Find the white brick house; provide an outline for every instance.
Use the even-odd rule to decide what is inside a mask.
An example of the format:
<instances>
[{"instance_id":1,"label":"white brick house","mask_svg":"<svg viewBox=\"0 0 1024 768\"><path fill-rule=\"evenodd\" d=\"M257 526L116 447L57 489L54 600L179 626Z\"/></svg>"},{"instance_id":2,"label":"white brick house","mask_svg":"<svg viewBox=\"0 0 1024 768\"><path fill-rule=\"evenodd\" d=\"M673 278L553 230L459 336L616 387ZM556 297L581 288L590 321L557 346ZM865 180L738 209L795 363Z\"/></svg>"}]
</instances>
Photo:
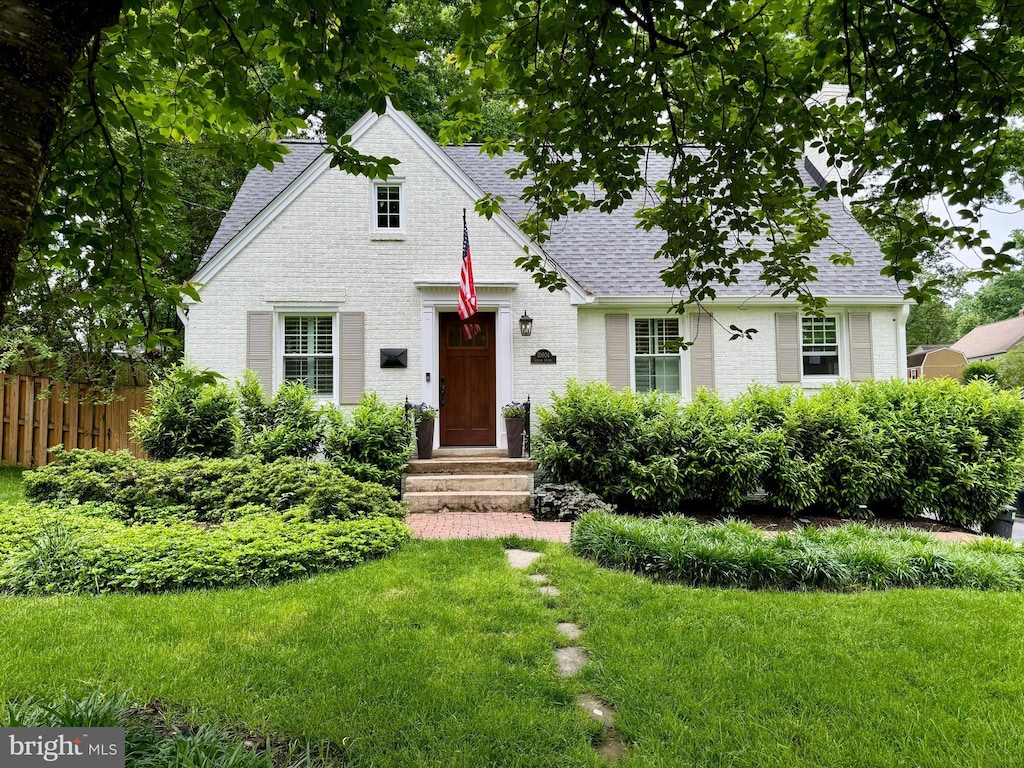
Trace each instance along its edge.
<instances>
[{"instance_id":1,"label":"white brick house","mask_svg":"<svg viewBox=\"0 0 1024 768\"><path fill-rule=\"evenodd\" d=\"M187 354L199 365L238 379L247 367L258 371L269 393L287 379L305 379L322 399L346 405L372 389L389 402L422 401L441 406L437 443L506 445L499 408L514 399L543 403L569 379L606 380L619 387L655 388L688 397L702 385L732 397L752 383L789 382L813 389L836 379L906 378L905 322L908 308L896 283L879 275L882 254L837 200L830 208L833 238L811 255L820 272L817 292L830 299L825 319L802 317L798 303L765 296L754 274L720 290L709 315L692 310L680 317L669 310L676 296L659 278L663 265L652 259L659 235L635 229L634 205L610 214L588 212L558 223L543 251L567 279L566 290L542 290L514 262L530 244L514 223L523 212L516 183L503 173L518 157L486 158L477 147L438 148L405 114L390 108L383 116L368 112L350 131L358 151L399 159L394 178L373 181L331 168L319 142L289 142L290 154L272 172L256 168L245 181L196 274L201 300L183 310ZM456 311L464 209L468 210L468 226L483 332L468 343L459 332ZM505 196L505 215L487 220L473 213L474 202L487 191ZM852 267L834 267L827 255L849 249L856 262ZM752 340L728 341L732 325L759 330ZM695 340L687 351L671 351L664 343L680 336ZM533 318L532 336L521 336L518 320L525 313ZM544 349L556 360L542 363Z\"/></svg>"}]
</instances>

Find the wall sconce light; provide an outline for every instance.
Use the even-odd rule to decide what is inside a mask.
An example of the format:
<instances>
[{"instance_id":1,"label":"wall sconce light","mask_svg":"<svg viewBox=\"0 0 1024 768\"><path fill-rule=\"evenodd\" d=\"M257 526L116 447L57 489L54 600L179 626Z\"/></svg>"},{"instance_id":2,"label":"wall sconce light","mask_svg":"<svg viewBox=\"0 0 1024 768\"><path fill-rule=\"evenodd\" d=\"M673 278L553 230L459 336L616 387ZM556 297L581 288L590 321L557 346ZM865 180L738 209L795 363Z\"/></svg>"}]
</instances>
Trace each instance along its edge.
<instances>
[{"instance_id":1,"label":"wall sconce light","mask_svg":"<svg viewBox=\"0 0 1024 768\"><path fill-rule=\"evenodd\" d=\"M519 321L519 327L522 336L527 337L532 334L533 324L533 319L528 316L525 311Z\"/></svg>"}]
</instances>

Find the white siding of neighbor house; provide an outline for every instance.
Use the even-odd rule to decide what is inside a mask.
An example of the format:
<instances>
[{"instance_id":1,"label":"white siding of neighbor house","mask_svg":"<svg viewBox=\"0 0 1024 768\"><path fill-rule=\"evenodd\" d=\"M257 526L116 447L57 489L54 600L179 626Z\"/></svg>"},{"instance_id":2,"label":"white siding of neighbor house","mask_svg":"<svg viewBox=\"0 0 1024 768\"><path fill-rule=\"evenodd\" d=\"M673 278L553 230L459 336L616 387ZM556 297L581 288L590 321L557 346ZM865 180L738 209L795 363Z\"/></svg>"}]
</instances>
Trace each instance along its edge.
<instances>
[{"instance_id":1,"label":"white siding of neighbor house","mask_svg":"<svg viewBox=\"0 0 1024 768\"><path fill-rule=\"evenodd\" d=\"M364 386L389 402L420 401L425 393L421 340L422 304L446 293L416 288L415 282L458 282L461 259L463 209L467 209L470 242L480 310L489 310L498 299L511 300L512 398L545 402L551 390L563 389L566 378L577 375L578 353L575 310L567 292L540 291L529 276L513 264L522 248L494 222L476 216L473 200L391 117L384 115L356 142L359 151L400 158L393 176L403 181L403 208L406 215L404 240L372 240L370 228L373 187L370 180L329 168L275 218L201 289L202 302L190 306L186 331L186 352L200 367L212 369L233 380L241 376L246 366L246 325L247 311L318 310L365 314ZM408 348L408 368L381 369L379 363L380 348ZM531 365L529 357L542 347L558 357L556 365ZM520 337L517 318L525 311L534 319L533 336ZM514 289L487 290L488 283L516 283Z\"/></svg>"},{"instance_id":2,"label":"white siding of neighbor house","mask_svg":"<svg viewBox=\"0 0 1024 768\"><path fill-rule=\"evenodd\" d=\"M714 314L714 374L717 391L726 399L740 394L754 383L777 385L775 312L798 312L794 305L743 307L708 304L707 309ZM871 312L873 376L878 379L906 378L905 357L900 357L899 330L901 319L901 306L841 305L834 300L826 310L826 314L834 314L840 318L841 337L846 347L841 353L849 370L849 330L846 318L850 312ZM667 307L590 305L579 307L579 377L585 381L606 381L606 358L605 315L628 313L631 317L659 317L667 311ZM751 339L730 340L730 325L758 330ZM819 390L824 383L819 380L805 379L800 386L809 391ZM689 398L689 376L683 376L683 398Z\"/></svg>"}]
</instances>

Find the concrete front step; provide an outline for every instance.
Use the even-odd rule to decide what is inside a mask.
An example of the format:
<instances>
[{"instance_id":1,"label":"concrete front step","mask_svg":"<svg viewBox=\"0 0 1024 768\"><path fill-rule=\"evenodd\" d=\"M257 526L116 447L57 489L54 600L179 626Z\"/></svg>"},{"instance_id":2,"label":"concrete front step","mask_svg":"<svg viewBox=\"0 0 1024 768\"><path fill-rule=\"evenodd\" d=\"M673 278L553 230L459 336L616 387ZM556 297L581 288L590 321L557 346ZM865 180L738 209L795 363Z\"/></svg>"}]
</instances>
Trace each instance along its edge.
<instances>
[{"instance_id":1,"label":"concrete front step","mask_svg":"<svg viewBox=\"0 0 1024 768\"><path fill-rule=\"evenodd\" d=\"M403 499L408 505L409 513L432 513L455 512L486 513L529 513L531 494L527 491L476 491L454 492L408 492L403 495Z\"/></svg>"},{"instance_id":2,"label":"concrete front step","mask_svg":"<svg viewBox=\"0 0 1024 768\"><path fill-rule=\"evenodd\" d=\"M479 447L473 447L453 447L437 448L433 450L433 458L508 458L508 450L503 448Z\"/></svg>"},{"instance_id":3,"label":"concrete front step","mask_svg":"<svg viewBox=\"0 0 1024 768\"><path fill-rule=\"evenodd\" d=\"M487 474L491 475L533 472L537 469L537 462L529 459L516 459L493 457L455 458L440 457L431 459L413 459L409 461L406 471L408 475L421 474L453 474L457 475L480 474Z\"/></svg>"},{"instance_id":4,"label":"concrete front step","mask_svg":"<svg viewBox=\"0 0 1024 768\"><path fill-rule=\"evenodd\" d=\"M422 474L410 475L405 478L404 493L433 493L483 491L531 491L531 474L472 474L466 475L444 474Z\"/></svg>"}]
</instances>

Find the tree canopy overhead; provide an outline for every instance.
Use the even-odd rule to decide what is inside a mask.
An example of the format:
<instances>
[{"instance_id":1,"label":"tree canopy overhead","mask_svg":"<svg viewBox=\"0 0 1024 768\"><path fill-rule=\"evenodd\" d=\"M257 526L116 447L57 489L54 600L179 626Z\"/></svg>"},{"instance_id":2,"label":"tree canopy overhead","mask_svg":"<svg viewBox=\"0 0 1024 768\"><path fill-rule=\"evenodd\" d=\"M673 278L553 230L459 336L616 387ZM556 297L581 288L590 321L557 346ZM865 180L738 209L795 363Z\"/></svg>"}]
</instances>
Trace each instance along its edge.
<instances>
[{"instance_id":1,"label":"tree canopy overhead","mask_svg":"<svg viewBox=\"0 0 1024 768\"><path fill-rule=\"evenodd\" d=\"M593 204L608 209L652 183L657 202L646 209L642 225L666 230L664 279L692 299L708 298L746 262L757 262L769 288L817 307L807 249L826 233L827 222L815 206L823 193L866 194L869 218L890 220L898 234L885 246L889 274L912 285L925 238L981 244L976 235L952 225L943 227L899 206L938 192L969 212L999 189L1008 160L1000 150L1010 121L1024 106L1023 7L1012 0L738 0L697 4L664 0L582 0L578 2L483 0L445 3L446 13L425 24L419 0L406 0L401 14L390 0L10 0L0 5L0 236L0 317L7 308L19 259L32 261L32 274L102 313L104 297L130 298L139 332L118 342L159 344L159 302L173 303L194 289L163 267L165 253L175 248L167 149L183 142L231 163L271 163L281 155L276 139L305 127L303 117L329 101L383 108L385 96L428 67L444 72L443 57L430 54L431 36L453 45L459 69L443 90L459 90L441 138L488 138L490 124L498 125L486 148L496 152L517 134L534 209L526 227L543 243L546 221ZM798 163L807 143L818 143L835 162L856 171L841 189L808 190L799 183ZM386 173L393 161L361 156L338 136L328 139L340 168L371 174ZM649 147L676 160L669 178L644 179L638 162ZM849 104L808 102L826 80L839 80L850 88ZM1005 270L1009 255L990 252L982 270ZM558 283L543 263L523 257L542 282ZM492 113L488 93L507 99L512 114ZM114 336L127 326L115 311L104 322ZM595 200L577 191L591 181L601 190ZM337 134L341 120L326 123Z\"/></svg>"},{"instance_id":2,"label":"tree canopy overhead","mask_svg":"<svg viewBox=\"0 0 1024 768\"><path fill-rule=\"evenodd\" d=\"M999 192L1008 161L1000 149L1012 117L1021 115L1024 93L1024 6L1013 0L757 0L702 3L668 0L585 0L575 3L480 0L464 17L459 59L480 82L509 91L516 99L515 128L526 156L519 172L531 178L529 230L543 241L547 223L570 210L612 207L650 183L642 174L642 157L648 146L676 161L670 176L654 185L657 202L646 210L642 225L666 230L664 279L690 299L713 298L716 284L732 282L743 263L758 262L765 284L781 295L796 295L813 309L813 268L807 262L807 249L826 232L827 222L815 206L825 193L864 197L865 219L888 223L897 236L885 244L886 272L906 284L910 296L925 294L933 285L914 283L925 244L951 237L960 245L976 247L986 256L980 272L996 272L1011 264L1010 254L985 247L969 226L934 221L912 204L939 193L975 223L980 202ZM824 191L803 188L798 169L806 145L826 152L830 163L852 170L846 182ZM849 102L816 102L812 98L829 79L847 86ZM457 138L472 124L476 92L465 93L463 120L452 123L447 136ZM536 258L524 261L545 283L557 283L557 276ZM506 31L492 44L481 43L481 31L504 22ZM579 190L596 180L600 192L588 195ZM694 144L705 148L703 154L685 151Z\"/></svg>"},{"instance_id":3,"label":"tree canopy overhead","mask_svg":"<svg viewBox=\"0 0 1024 768\"><path fill-rule=\"evenodd\" d=\"M127 3L118 23L91 37L72 72L67 101L61 106L35 207L34 223L22 245L0 343L31 349L28 359L40 359L49 374L108 384L114 363L128 355L133 362L173 360L180 332L174 308L193 288L188 283L246 172L258 162L268 166L282 155L276 139L307 127L304 118L316 114L328 134L337 137L369 107L383 108L385 92L436 137L448 96L464 88L469 78L446 61L458 37L458 17L465 0L396 0L386 3L315 3L303 7L254 2ZM493 96L486 101L479 135L508 135L507 107ZM0 135L18 150L42 147L11 121ZM353 154L347 144L336 143L340 163L373 170L387 166ZM13 233L16 215L6 217Z\"/></svg>"}]
</instances>

